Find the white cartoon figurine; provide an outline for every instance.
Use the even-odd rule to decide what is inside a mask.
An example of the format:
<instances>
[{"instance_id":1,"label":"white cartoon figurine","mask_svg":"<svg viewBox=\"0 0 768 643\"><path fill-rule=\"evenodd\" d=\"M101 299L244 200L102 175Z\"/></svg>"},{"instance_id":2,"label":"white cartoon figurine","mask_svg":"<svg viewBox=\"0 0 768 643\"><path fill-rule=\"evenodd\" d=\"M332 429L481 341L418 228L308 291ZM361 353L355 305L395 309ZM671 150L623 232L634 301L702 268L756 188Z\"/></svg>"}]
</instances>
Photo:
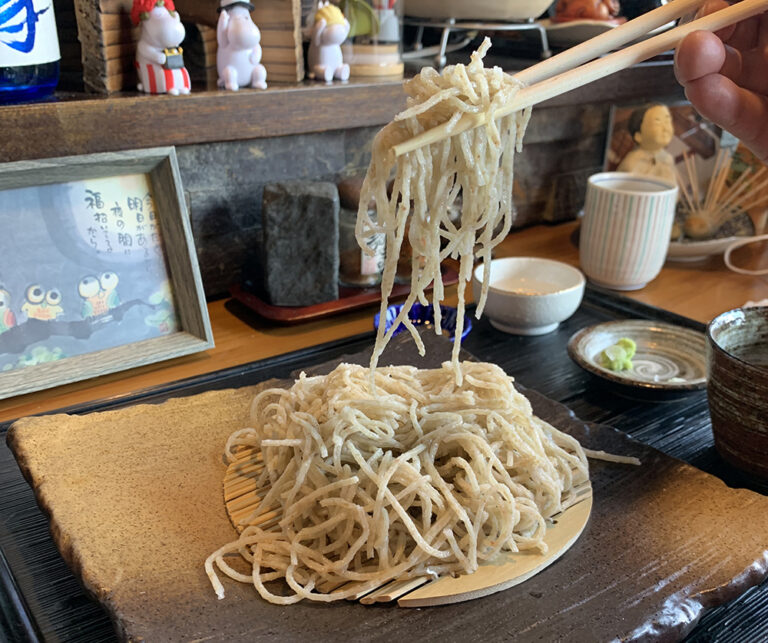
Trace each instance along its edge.
<instances>
[{"instance_id":1,"label":"white cartoon figurine","mask_svg":"<svg viewBox=\"0 0 768 643\"><path fill-rule=\"evenodd\" d=\"M267 70L261 63L262 53L260 43L261 35L250 14L254 7L252 3L241 0L221 0L220 13L217 26L217 39L218 45L217 58L218 86L235 92L241 87L267 88Z\"/></svg>"},{"instance_id":2,"label":"white cartoon figurine","mask_svg":"<svg viewBox=\"0 0 768 643\"><path fill-rule=\"evenodd\" d=\"M341 45L347 37L350 31L350 25L339 8L327 1L318 3L308 54L309 77L330 83L334 78L345 82L349 79L350 73L349 65L343 62Z\"/></svg>"},{"instance_id":3,"label":"white cartoon figurine","mask_svg":"<svg viewBox=\"0 0 768 643\"><path fill-rule=\"evenodd\" d=\"M185 36L185 29L175 8L172 0L134 0L131 15L134 25L141 25L140 36L137 46L135 63L139 80L137 87L139 91L154 94L168 93L172 95L189 94L191 86L189 74L184 66L182 49L180 45Z\"/></svg>"}]
</instances>

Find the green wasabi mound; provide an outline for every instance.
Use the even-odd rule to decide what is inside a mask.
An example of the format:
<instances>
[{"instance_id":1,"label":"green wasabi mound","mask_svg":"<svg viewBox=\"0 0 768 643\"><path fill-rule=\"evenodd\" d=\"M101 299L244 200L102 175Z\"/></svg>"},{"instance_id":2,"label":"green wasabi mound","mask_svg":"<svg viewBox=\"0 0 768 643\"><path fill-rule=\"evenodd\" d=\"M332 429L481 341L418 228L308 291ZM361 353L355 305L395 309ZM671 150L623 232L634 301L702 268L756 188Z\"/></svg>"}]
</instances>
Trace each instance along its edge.
<instances>
[{"instance_id":1,"label":"green wasabi mound","mask_svg":"<svg viewBox=\"0 0 768 643\"><path fill-rule=\"evenodd\" d=\"M605 368L614 371L618 371L631 370L633 366L632 359L636 351L636 344L631 338L621 338L614 344L601 351L598 357L599 364Z\"/></svg>"}]
</instances>

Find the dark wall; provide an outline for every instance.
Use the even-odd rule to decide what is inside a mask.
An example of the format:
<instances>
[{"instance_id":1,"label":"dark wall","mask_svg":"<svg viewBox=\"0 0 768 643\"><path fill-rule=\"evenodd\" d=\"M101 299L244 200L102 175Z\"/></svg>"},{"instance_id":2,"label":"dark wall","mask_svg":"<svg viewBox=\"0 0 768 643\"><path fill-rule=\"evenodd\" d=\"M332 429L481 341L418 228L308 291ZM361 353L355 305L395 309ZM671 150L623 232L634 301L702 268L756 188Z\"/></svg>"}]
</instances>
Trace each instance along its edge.
<instances>
[{"instance_id":1,"label":"dark wall","mask_svg":"<svg viewBox=\"0 0 768 643\"><path fill-rule=\"evenodd\" d=\"M365 171L370 156L370 143L378 128L363 128L244 141L183 146L177 150L207 295L213 297L226 293L230 285L238 283L249 254L258 251L261 236L260 219L262 191L265 183L289 179L331 180ZM575 217L583 202L586 178L602 166L610 108L607 103L595 105L572 105L548 107L535 110L524 141L524 149L517 159L514 197L518 213L516 223L518 227L544 222L564 221Z\"/></svg>"}]
</instances>

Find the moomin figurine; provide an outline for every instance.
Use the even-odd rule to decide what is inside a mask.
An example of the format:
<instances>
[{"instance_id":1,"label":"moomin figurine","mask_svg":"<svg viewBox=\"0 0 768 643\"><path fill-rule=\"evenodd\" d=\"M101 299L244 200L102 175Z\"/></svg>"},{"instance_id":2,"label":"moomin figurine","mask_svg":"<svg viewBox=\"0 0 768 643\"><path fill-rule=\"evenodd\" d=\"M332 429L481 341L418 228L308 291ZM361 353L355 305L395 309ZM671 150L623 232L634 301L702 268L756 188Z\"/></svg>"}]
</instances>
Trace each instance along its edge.
<instances>
[{"instance_id":1,"label":"moomin figurine","mask_svg":"<svg viewBox=\"0 0 768 643\"><path fill-rule=\"evenodd\" d=\"M350 31L350 25L339 8L331 4L327 2L319 2L314 22L308 54L309 77L330 83L334 78L345 82L349 79L350 73L349 65L344 63L341 46L346 39Z\"/></svg>"},{"instance_id":2,"label":"moomin figurine","mask_svg":"<svg viewBox=\"0 0 768 643\"><path fill-rule=\"evenodd\" d=\"M181 22L179 14L175 10L173 0L134 0L131 15L134 25L141 25L140 36L137 46L135 63L139 80L137 87L139 91L154 94L168 93L172 95L189 94L191 87L190 78L183 61L183 51L180 45L185 36L185 29Z\"/></svg>"},{"instance_id":3,"label":"moomin figurine","mask_svg":"<svg viewBox=\"0 0 768 643\"><path fill-rule=\"evenodd\" d=\"M217 56L218 86L235 92L241 87L267 88L267 70L261 63L262 52L260 44L261 34L251 17L250 12L254 9L254 5L244 0L221 0L217 30L218 49Z\"/></svg>"}]
</instances>

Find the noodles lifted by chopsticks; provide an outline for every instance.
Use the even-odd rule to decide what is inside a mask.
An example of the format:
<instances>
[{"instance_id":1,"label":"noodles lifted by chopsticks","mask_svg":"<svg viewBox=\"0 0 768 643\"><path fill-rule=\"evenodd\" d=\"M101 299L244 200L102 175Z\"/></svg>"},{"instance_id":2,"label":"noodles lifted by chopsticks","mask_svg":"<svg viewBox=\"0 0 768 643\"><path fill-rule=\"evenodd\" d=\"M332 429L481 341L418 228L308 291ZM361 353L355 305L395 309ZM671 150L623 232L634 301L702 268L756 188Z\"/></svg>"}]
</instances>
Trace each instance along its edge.
<instances>
[{"instance_id":1,"label":"noodles lifted by chopsticks","mask_svg":"<svg viewBox=\"0 0 768 643\"><path fill-rule=\"evenodd\" d=\"M439 264L449 256L460 261L456 338L461 336L464 321L465 287L472 274L475 246L480 257L488 266L493 247L507 236L513 220L512 196L514 151L520 151L522 138L530 115L530 109L499 119L490 118L499 107L512 101L521 85L498 67L485 69L482 60L490 45L488 38L472 56L470 64L449 66L440 74L432 68L424 68L419 75L404 84L408 96L407 109L378 133L374 141L372 158L362 189L356 229L357 238L364 251L370 252L364 240L376 233L386 233L386 258L382 280L382 320L393 287L399 253L406 233L408 216L412 209L408 234L412 250L411 291L399 315L388 331L380 324L371 363L372 368L400 322L409 329L423 355L424 347L415 328L408 318L408 311L416 300L427 303L425 291L433 282L433 300L436 305L445 297ZM396 159L392 146L443 123L456 124L464 113L487 113L488 125L454 135ZM461 193L462 201L460 224L456 225L449 217L451 207ZM476 316L481 314L487 292L489 273L486 269ZM376 203L376 221L369 216L367 206L372 198ZM394 186L389 196L387 187L393 165L395 169ZM455 341L452 362L458 365L459 343ZM435 305L436 331L440 333L440 309Z\"/></svg>"},{"instance_id":2,"label":"noodles lifted by chopsticks","mask_svg":"<svg viewBox=\"0 0 768 643\"><path fill-rule=\"evenodd\" d=\"M300 377L290 389L269 389L256 396L252 406L253 427L234 432L226 447L231 462L239 446L261 449L265 468L256 486L266 493L238 539L211 554L205 568L220 599L225 593L213 565L238 581L253 583L264 600L286 605L302 600L335 601L381 585L390 579L468 573L503 550L546 549L543 539L547 519L576 501L575 486L588 480L587 460L578 442L533 415L528 400L515 389L511 379L496 365L467 362L461 364L463 383L457 386L454 367L447 363L441 369L423 370L405 366L375 369L376 394L370 395L368 368L343 363L327 376ZM259 515L274 510L282 517L273 531L257 527ZM224 557L238 551L251 568L247 574L235 570ZM275 594L265 582L284 578L292 594ZM348 581L357 581L355 587L335 589Z\"/></svg>"}]
</instances>

